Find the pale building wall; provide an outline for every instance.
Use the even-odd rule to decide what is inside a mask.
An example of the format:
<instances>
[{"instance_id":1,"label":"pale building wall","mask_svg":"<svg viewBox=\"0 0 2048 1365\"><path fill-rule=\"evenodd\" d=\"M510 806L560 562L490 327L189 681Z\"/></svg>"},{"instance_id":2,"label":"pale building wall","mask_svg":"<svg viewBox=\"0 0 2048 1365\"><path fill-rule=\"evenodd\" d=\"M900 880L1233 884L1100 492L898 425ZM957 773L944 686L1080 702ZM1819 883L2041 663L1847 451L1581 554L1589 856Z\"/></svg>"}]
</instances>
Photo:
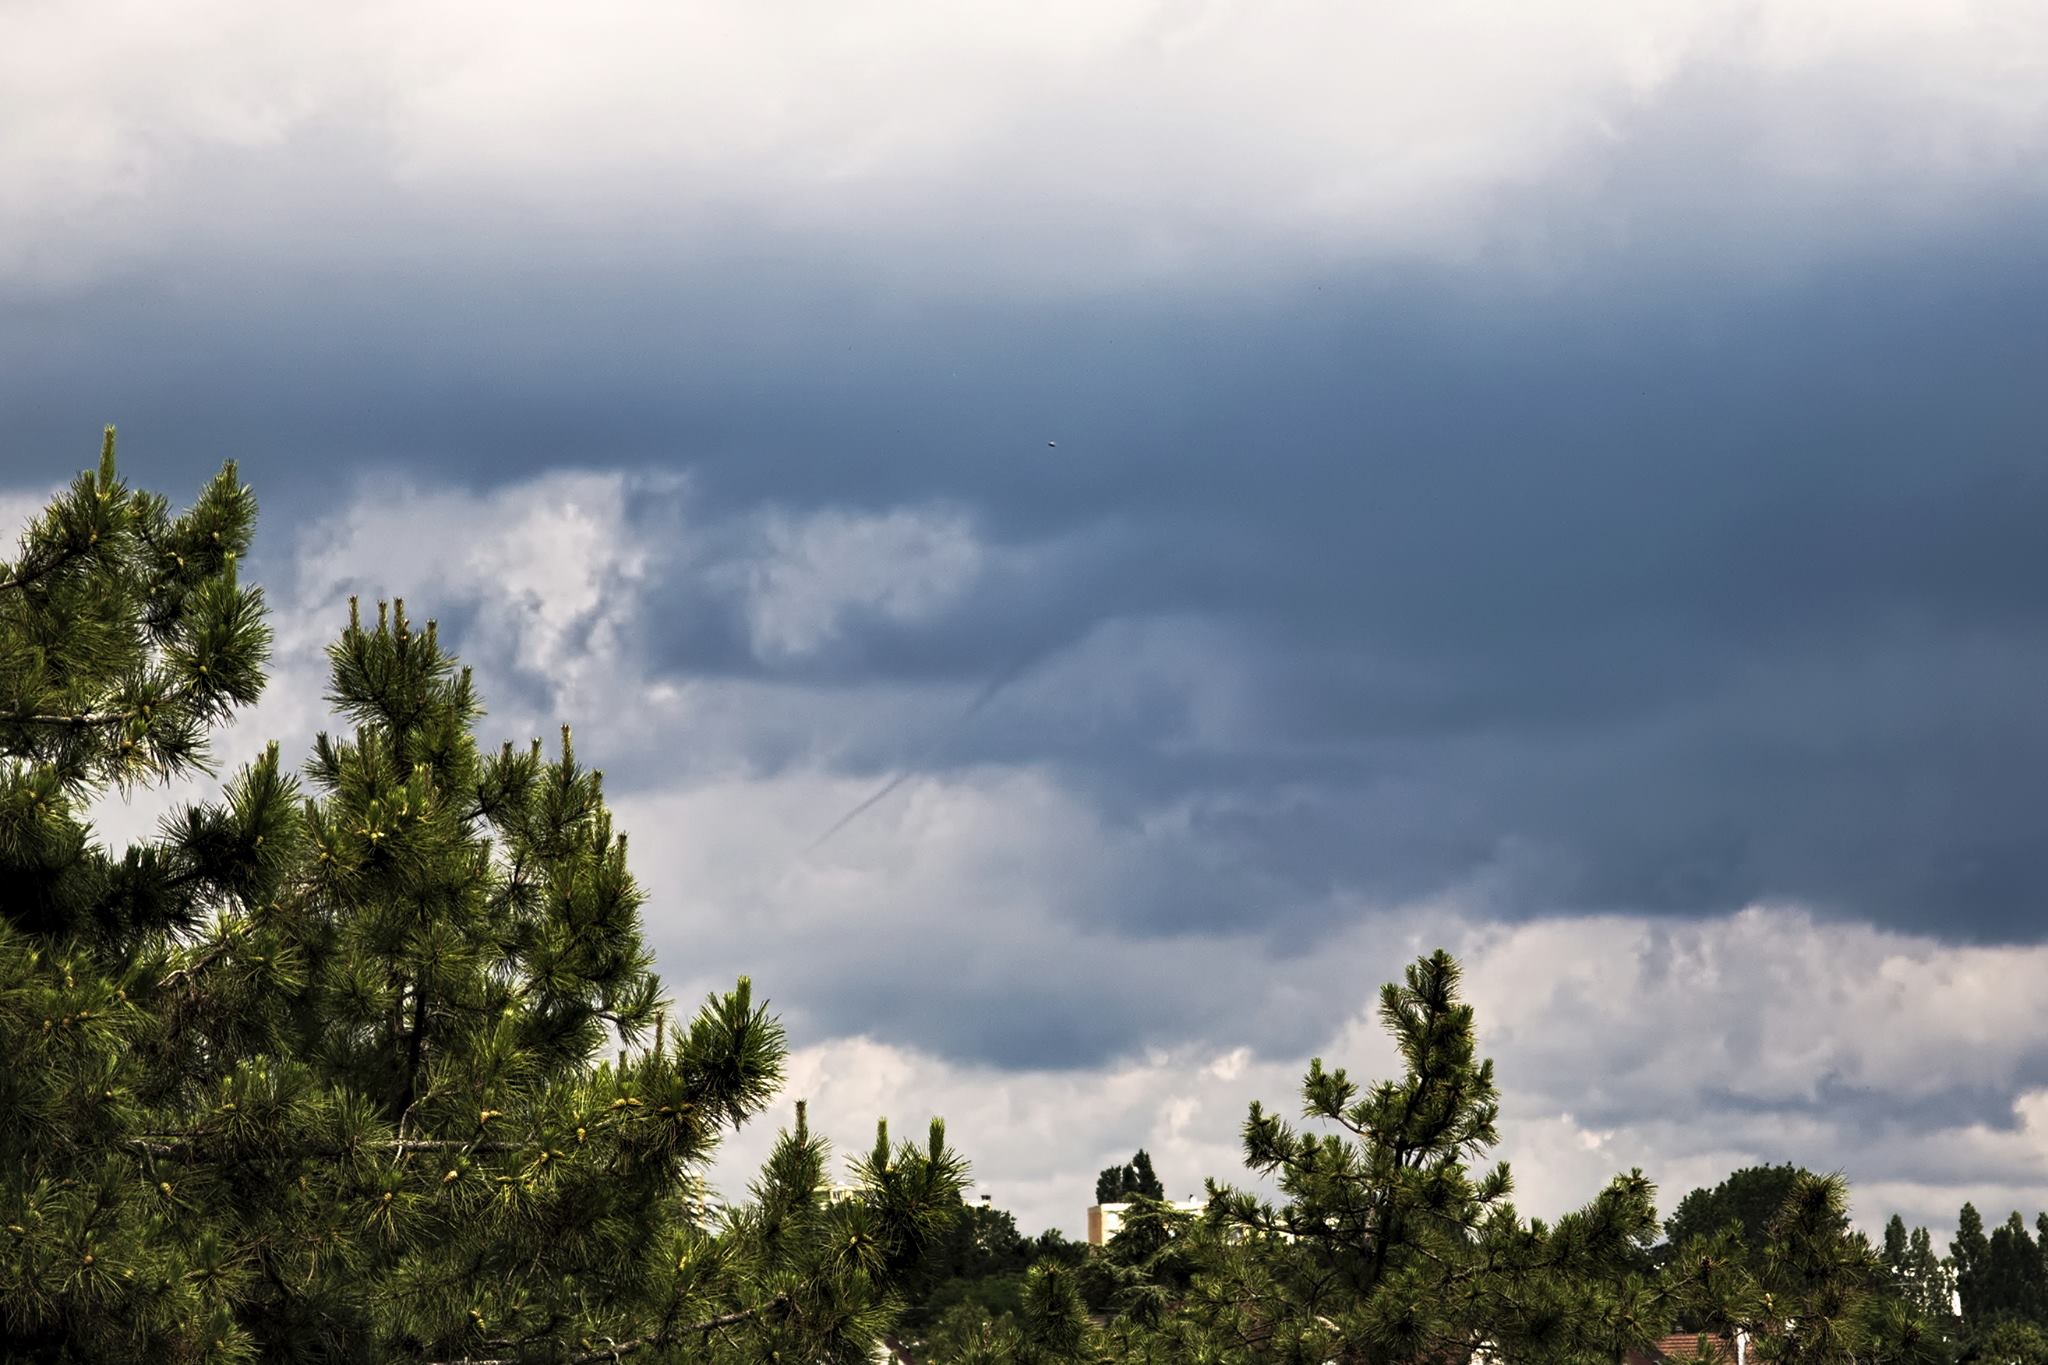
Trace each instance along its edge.
<instances>
[{"instance_id":1,"label":"pale building wall","mask_svg":"<svg viewBox=\"0 0 2048 1365\"><path fill-rule=\"evenodd\" d=\"M1120 1231L1123 1214L1131 1205L1126 1202L1090 1206L1087 1212L1087 1242L1092 1245L1103 1245ZM1205 1201L1167 1201L1167 1207L1186 1213L1199 1214L1207 1208Z\"/></svg>"}]
</instances>

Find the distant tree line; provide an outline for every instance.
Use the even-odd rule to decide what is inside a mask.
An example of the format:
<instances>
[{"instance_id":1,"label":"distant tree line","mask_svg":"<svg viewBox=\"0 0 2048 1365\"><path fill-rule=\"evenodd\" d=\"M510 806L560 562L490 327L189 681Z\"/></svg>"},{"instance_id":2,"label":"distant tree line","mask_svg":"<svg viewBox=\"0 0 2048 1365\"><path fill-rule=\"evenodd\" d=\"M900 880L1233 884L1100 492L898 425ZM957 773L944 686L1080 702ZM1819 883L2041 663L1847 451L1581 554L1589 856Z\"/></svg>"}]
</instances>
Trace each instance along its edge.
<instances>
[{"instance_id":1,"label":"distant tree line","mask_svg":"<svg viewBox=\"0 0 2048 1365\"><path fill-rule=\"evenodd\" d=\"M1733 1365L1729 1346L1739 1332L1757 1365L2048 1365L2048 1215L2031 1236L2017 1214L1988 1236L1967 1205L1949 1257L1938 1255L1928 1231L1892 1216L1879 1246L1849 1225L1845 1181L1788 1164L1752 1166L1683 1196L1659 1224L1642 1174L1620 1175L1585 1206L1551 1223L1517 1215L1505 1166L1480 1166L1498 1115L1491 1065L1475 1055L1472 1009L1457 998L1458 965L1441 951L1419 961L1382 994L1381 1014L1405 1062L1401 1078L1363 1085L1314 1061L1304 1081L1302 1111L1318 1126L1301 1131L1254 1104L1243 1130L1247 1164L1278 1187L1273 1200L1211 1182L1205 1211L1191 1214L1166 1203L1149 1155L1101 1172L1095 1197L1132 1205L1105 1247L1077 1246L1048 1233L1038 1255L1001 1212L981 1211L1010 1229L1001 1261L978 1286L967 1260L907 1318L903 1344L911 1360L989 1365L1184 1361L1458 1365L1481 1354L1504 1365L1650 1361L1650 1346L1670 1332L1694 1338L1678 1356ZM1141 1170L1151 1192L1132 1188Z\"/></svg>"}]
</instances>

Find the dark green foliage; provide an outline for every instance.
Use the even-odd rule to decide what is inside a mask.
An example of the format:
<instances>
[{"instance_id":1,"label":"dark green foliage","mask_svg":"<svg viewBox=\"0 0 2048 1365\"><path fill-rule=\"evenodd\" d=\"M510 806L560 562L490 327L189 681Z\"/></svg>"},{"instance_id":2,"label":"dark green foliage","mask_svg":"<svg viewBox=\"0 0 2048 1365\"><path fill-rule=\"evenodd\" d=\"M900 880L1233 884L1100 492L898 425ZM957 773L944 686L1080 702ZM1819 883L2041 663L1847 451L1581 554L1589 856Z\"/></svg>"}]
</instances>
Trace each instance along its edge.
<instances>
[{"instance_id":1,"label":"dark green foliage","mask_svg":"<svg viewBox=\"0 0 2048 1365\"><path fill-rule=\"evenodd\" d=\"M1975 1337L1962 1358L1971 1365L2048 1365L2048 1333L2035 1324L2007 1318L1989 1327Z\"/></svg>"},{"instance_id":2,"label":"dark green foliage","mask_svg":"<svg viewBox=\"0 0 2048 1365\"><path fill-rule=\"evenodd\" d=\"M948 1311L929 1338L925 1359L955 1365L1060 1365L1093 1358L1094 1331L1073 1268L1050 1260L1033 1267L1021 1279L1017 1309L996 1314L980 1304L961 1304Z\"/></svg>"},{"instance_id":3,"label":"dark green foliage","mask_svg":"<svg viewBox=\"0 0 2048 1365\"><path fill-rule=\"evenodd\" d=\"M1681 1199L1663 1225L1668 1246L1674 1246L1696 1237L1711 1237L1730 1225L1738 1229L1740 1243L1750 1256L1760 1255L1768 1238L1768 1227L1805 1171L1790 1164L1747 1167L1736 1171L1712 1189L1695 1189Z\"/></svg>"},{"instance_id":4,"label":"dark green foliage","mask_svg":"<svg viewBox=\"0 0 2048 1365\"><path fill-rule=\"evenodd\" d=\"M1401 1048L1405 1076L1366 1087L1315 1060L1303 1086L1303 1114L1321 1127L1302 1131L1255 1104L1244 1128L1247 1164L1278 1186L1278 1203L1213 1185L1204 1216L1140 1197L1111 1244L1090 1257L1072 1283L1042 1264L1027 1282L1026 1311L980 1341L977 1359L1129 1361L1435 1362L1466 1357L1484 1344L1519 1362L1613 1359L1661 1330L1658 1302L1636 1272L1655 1226L1650 1186L1638 1173L1618 1179L1592 1203L1551 1226L1518 1218L1507 1201L1511 1181L1504 1166L1474 1173L1470 1165L1494 1144L1498 1105L1490 1063L1477 1058L1471 1008L1457 1000L1457 963L1437 952L1382 992L1381 1018ZM1079 1310L1092 1301L1107 1318L1090 1324Z\"/></svg>"},{"instance_id":5,"label":"dark green foliage","mask_svg":"<svg viewBox=\"0 0 2048 1365\"><path fill-rule=\"evenodd\" d=\"M1962 1326L1954 1308L1955 1277L1951 1265L1936 1255L1927 1228L1917 1227L1908 1232L1902 1218L1895 1214L1887 1224L1881 1258L1895 1294L1930 1324L1937 1326L1945 1340L1957 1340Z\"/></svg>"},{"instance_id":6,"label":"dark green foliage","mask_svg":"<svg viewBox=\"0 0 2048 1365\"><path fill-rule=\"evenodd\" d=\"M1984 1323L1989 1324L2007 1318L2040 1324L2048 1314L2048 1292L2044 1292L2041 1250L2032 1237L2018 1211L2014 1210L2006 1222L1991 1232L1978 1282Z\"/></svg>"},{"instance_id":7,"label":"dark green foliage","mask_svg":"<svg viewBox=\"0 0 2048 1365\"><path fill-rule=\"evenodd\" d=\"M1032 1242L1032 1263L1050 1261L1073 1268L1083 1263L1089 1251L1088 1244L1070 1241L1059 1229L1047 1229L1039 1234Z\"/></svg>"},{"instance_id":8,"label":"dark green foliage","mask_svg":"<svg viewBox=\"0 0 2048 1365\"><path fill-rule=\"evenodd\" d=\"M1142 1147L1135 1154L1131 1162L1121 1167L1113 1166L1102 1171L1096 1181L1095 1202L1099 1205L1127 1202L1135 1196L1158 1201L1166 1198L1165 1187L1155 1173L1148 1153Z\"/></svg>"},{"instance_id":9,"label":"dark green foliage","mask_svg":"<svg viewBox=\"0 0 2048 1365\"><path fill-rule=\"evenodd\" d=\"M1951 1245L1953 1281L1960 1294L1966 1359L1992 1361L2028 1358L2038 1342L2048 1335L2048 1214L2037 1215L2036 1235L2030 1233L2019 1211L2012 1211L2005 1222L1986 1234L1981 1216L1972 1204L1965 1204L1959 1212L1957 1233Z\"/></svg>"},{"instance_id":10,"label":"dark green foliage","mask_svg":"<svg viewBox=\"0 0 2048 1365\"><path fill-rule=\"evenodd\" d=\"M1675 1247L1663 1274L1682 1314L1715 1333L1747 1332L1755 1360L1788 1365L1945 1365L1954 1359L1956 1343L1945 1321L1905 1295L1885 1256L1848 1225L1846 1184L1840 1177L1797 1172L1780 1208L1764 1225L1760 1245L1745 1242L1740 1222L1730 1221L1715 1235L1689 1237ZM1911 1242L1901 1230L1900 1245L1910 1258Z\"/></svg>"},{"instance_id":11,"label":"dark green foliage","mask_svg":"<svg viewBox=\"0 0 2048 1365\"><path fill-rule=\"evenodd\" d=\"M1951 1256L1961 1300L1961 1312L1967 1326L1974 1330L1984 1327L1996 1316L1985 1296L1985 1281L1990 1244L1984 1232L1981 1216L1971 1203L1966 1202L1959 1211L1958 1228L1951 1245Z\"/></svg>"},{"instance_id":12,"label":"dark green foliage","mask_svg":"<svg viewBox=\"0 0 2048 1365\"><path fill-rule=\"evenodd\" d=\"M150 931L188 926L213 894L246 875L232 831L214 819L176 830L156 844L119 859L94 846L81 818L82 804L103 788L147 784L205 768L208 732L258 695L269 644L260 591L239 585L235 568L253 533L255 503L230 464L206 486L190 511L174 517L162 497L132 490L117 476L112 429L107 430L98 469L80 477L29 526L12 561L0 565L0 857L8 919L16 928L126 954Z\"/></svg>"},{"instance_id":13,"label":"dark green foliage","mask_svg":"<svg viewBox=\"0 0 2048 1365\"><path fill-rule=\"evenodd\" d=\"M1275 1179L1284 1201L1277 1206L1220 1189L1212 1194L1212 1214L1236 1235L1221 1244L1236 1287L1219 1315L1233 1332L1264 1330L1289 1355L1322 1359L1433 1360L1489 1342L1516 1360L1618 1353L1638 1337L1630 1323L1650 1315L1646 1289L1629 1272L1654 1229L1653 1190L1640 1173L1618 1178L1590 1204L1551 1227L1519 1219L1507 1199L1513 1184L1506 1167L1472 1168L1497 1141L1498 1100L1491 1062L1478 1058L1472 1008L1457 998L1458 965L1441 950L1409 967L1405 982L1384 987L1379 1012L1405 1063L1405 1076L1365 1087L1313 1061L1303 1087L1303 1114L1326 1125L1325 1131L1299 1131L1255 1104L1244 1129L1248 1166ZM1582 1288L1588 1278L1611 1286L1606 1301L1589 1301ZM1262 1265L1231 1267L1254 1256Z\"/></svg>"},{"instance_id":14,"label":"dark green foliage","mask_svg":"<svg viewBox=\"0 0 2048 1365\"><path fill-rule=\"evenodd\" d=\"M957 1216L903 1288L907 1307L899 1323L899 1336L914 1345L920 1345L942 1319L965 1305L992 1319L1017 1312L1021 1305L1023 1274L1034 1261L1034 1245L1020 1234L1011 1213L984 1205L962 1204Z\"/></svg>"},{"instance_id":15,"label":"dark green foliage","mask_svg":"<svg viewBox=\"0 0 2048 1365\"><path fill-rule=\"evenodd\" d=\"M0 1036L12 1064L0 1074L0 1330L13 1350L55 1360L592 1360L637 1352L652 1360L860 1360L893 1316L895 1288L951 1225L965 1171L935 1122L926 1143L877 1146L852 1168L852 1197L834 1198L827 1149L798 1116L740 1209L707 1208L699 1173L724 1132L761 1114L781 1083L784 1035L744 979L673 1029L639 929L641 894L603 801L601 775L579 765L566 727L559 745L479 750L472 731L483 711L469 675L397 604L350 622L331 649L331 702L352 730L318 739L299 779L273 746L211 801L179 811L156 839L117 857L95 846L78 813L107 784L156 781L200 768L210 728L257 694L266 644L259 596L234 580L255 508L228 469L180 519L117 481L110 441L104 460L31 529L0 581Z\"/></svg>"}]
</instances>

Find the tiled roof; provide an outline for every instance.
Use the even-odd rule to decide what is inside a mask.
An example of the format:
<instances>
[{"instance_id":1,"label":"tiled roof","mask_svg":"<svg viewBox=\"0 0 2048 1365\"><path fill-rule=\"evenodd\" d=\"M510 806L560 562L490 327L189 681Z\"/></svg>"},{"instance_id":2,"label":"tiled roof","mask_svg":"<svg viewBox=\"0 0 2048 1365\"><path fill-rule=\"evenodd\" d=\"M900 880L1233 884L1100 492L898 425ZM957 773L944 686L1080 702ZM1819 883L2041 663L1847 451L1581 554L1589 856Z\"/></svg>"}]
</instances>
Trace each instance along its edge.
<instances>
[{"instance_id":1,"label":"tiled roof","mask_svg":"<svg viewBox=\"0 0 2048 1365\"><path fill-rule=\"evenodd\" d=\"M1700 1353L1701 1333L1676 1333L1662 1337L1653 1348L1653 1359L1692 1359ZM1707 1349L1714 1359L1733 1365L1737 1357L1735 1343L1728 1337L1706 1334Z\"/></svg>"}]
</instances>

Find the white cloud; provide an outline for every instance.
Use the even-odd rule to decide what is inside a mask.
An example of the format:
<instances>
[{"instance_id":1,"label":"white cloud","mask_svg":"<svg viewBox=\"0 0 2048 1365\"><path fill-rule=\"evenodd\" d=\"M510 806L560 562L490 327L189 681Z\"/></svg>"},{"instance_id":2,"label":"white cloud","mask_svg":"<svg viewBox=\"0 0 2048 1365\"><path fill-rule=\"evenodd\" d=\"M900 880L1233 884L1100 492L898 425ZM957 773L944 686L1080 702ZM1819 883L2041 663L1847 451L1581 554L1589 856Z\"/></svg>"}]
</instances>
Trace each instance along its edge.
<instances>
[{"instance_id":1,"label":"white cloud","mask_svg":"<svg viewBox=\"0 0 2048 1365\"><path fill-rule=\"evenodd\" d=\"M483 494L402 484L362 490L342 514L320 521L303 533L293 560L293 589L279 623L281 647L294 657L310 656L339 629L347 596L360 593L366 612L380 599L412 595L411 614L422 619L436 610L475 610L474 647L491 652L475 663L503 662L529 680L544 680L556 711L587 711L599 701L609 675L627 664L628 638L643 603L640 590L663 550L659 532L635 524L634 513L677 514L681 481L610 473L549 475Z\"/></svg>"},{"instance_id":2,"label":"white cloud","mask_svg":"<svg viewBox=\"0 0 2048 1365\"><path fill-rule=\"evenodd\" d=\"M1888 213L1924 212L1933 187L1952 192L2021 180L2038 187L2048 99L2048 20L2034 0L1697 0L1653 6L1609 0L1531 6L1499 0L1341 6L1214 0L1103 0L1030 6L899 0L857 8L602 0L577 6L374 2L321 12L225 0L152 6L99 2L10 7L0 24L0 177L23 190L0 217L0 274L36 279L155 249L168 231L265 237L291 222L295 250L312 251L323 221L374 200L378 217L445 212L466 256L510 239L474 228L515 214L531 229L689 239L735 224L832 239L840 250L946 242L971 261L969 275L1021 272L1040 281L1115 271L1257 266L1277 247L1350 257L1362 251L1461 256L1497 243L1527 209L1502 199L1554 179L1601 199L1606 168L1672 115L1717 126L1698 173L1822 187L1816 217L1874 191ZM222 218L215 182L244 163L271 188ZM906 278L941 264L919 247Z\"/></svg>"},{"instance_id":3,"label":"white cloud","mask_svg":"<svg viewBox=\"0 0 2048 1365\"><path fill-rule=\"evenodd\" d=\"M2048 1029L2023 1025L1989 1058L1976 1057L1975 1005L1993 997L1964 983L1990 968L1999 1000L2042 968L2039 950L1954 948L1850 925L1822 924L1797 911L1757 909L1679 928L1639 919L1564 920L1509 929L1440 922L1439 936L1465 959L1485 1052L1497 1059L1504 1096L1502 1155L1515 1166L1518 1208L1548 1217L1584 1201L1610 1176L1639 1166L1660 1184L1662 1213L1689 1189L1716 1182L1741 1165L1789 1160L1850 1175L1856 1218L1874 1232L1894 1210L1947 1236L1960 1203L1974 1199L1987 1216L2048 1207L2048 1091L2015 1082L2024 1057L2048 1054ZM1177 1198L1211 1175L1246 1184L1236 1133L1251 1099L1292 1114L1305 1059L1254 1058L1248 1050L1171 1049L1091 1071L1006 1071L944 1062L923 1051L855 1037L811 1042L797 1051L787 1095L810 1099L815 1122L855 1145L874 1114L890 1115L899 1132L937 1112L975 1163L979 1182L1028 1229L1056 1225L1078 1236L1096 1170L1144 1145ZM1355 1013L1316 1050L1363 1079L1388 1074L1395 1061L1370 1012L1377 979L1395 977L1403 963L1382 938L1330 945L1356 986ZM1890 1127L1873 1119L1894 1096L1902 1105L1941 1078L1941 1058L1965 1058L1985 1086L2011 1092L2011 1124L1999 1127L1960 1113L1944 1124ZM1846 1062L1868 1079L1873 1105L1833 1111L1774 1107L1789 1079L1815 1085L1828 1065ZM1872 950L1927 974L1928 997L1907 1021L1883 1015L1865 969ZM1752 1062L1787 1056L1760 1084L1730 1094L1729 1035L1742 1035L1757 1009L1766 1011ZM1273 978L1252 967L1235 974L1220 956L1189 990L1271 990ZM719 1167L728 1184L761 1153L769 1133L736 1142ZM1614 1112L1590 1125L1574 1111L1579 1099L1596 1092ZM1590 969L1574 971L1562 943L1595 955Z\"/></svg>"},{"instance_id":4,"label":"white cloud","mask_svg":"<svg viewBox=\"0 0 2048 1365\"><path fill-rule=\"evenodd\" d=\"M40 491L28 490L13 490L0 488L0 559L11 559L17 550L20 539L36 516L46 508L59 491L55 488Z\"/></svg>"},{"instance_id":5,"label":"white cloud","mask_svg":"<svg viewBox=\"0 0 2048 1365\"><path fill-rule=\"evenodd\" d=\"M749 557L724 568L722 575L743 591L754 648L763 659L786 660L814 653L835 638L850 613L865 612L893 623L909 625L929 620L968 591L983 564L982 548L962 515L948 511L899 509L873 516L832 509L802 516L774 509L759 517L759 546Z\"/></svg>"},{"instance_id":6,"label":"white cloud","mask_svg":"<svg viewBox=\"0 0 2048 1365\"><path fill-rule=\"evenodd\" d=\"M630 658L644 582L661 553L684 488L675 479L568 473L548 475L483 493L403 482L364 487L333 513L300 528L279 580L264 583L274 640L269 680L261 699L214 741L213 758L223 774L252 759L273 739L293 767L309 752L314 735L337 725L326 701L328 666L325 650L347 620L347 600L357 594L366 620L374 620L378 602L403 597L416 624L444 613L471 618L447 640L477 670L489 717L483 724L497 738L551 737L560 721L663 709L654 687ZM115 841L142 836L179 804L208 797L218 784L204 778L101 798L94 815L103 837Z\"/></svg>"},{"instance_id":7,"label":"white cloud","mask_svg":"<svg viewBox=\"0 0 2048 1365\"><path fill-rule=\"evenodd\" d=\"M1704 1088L1761 1106L1814 1103L1828 1086L1870 1090L1905 1101L1925 1100L1964 1086L1996 1087L2048 1046L2048 1005L2025 985L2048 967L2048 948L1947 946L1858 924L1818 923L1797 910L1753 908L1731 918L1698 924L1626 918L1568 919L1487 931L1499 939L1475 960L1472 988L1490 1001L1493 1035L1549 1071L1585 1049L1584 1030L1602 1040L1601 1092L1659 1106L1681 1102ZM1672 1050L1685 1049L1684 1066L1672 1066Z\"/></svg>"}]
</instances>

